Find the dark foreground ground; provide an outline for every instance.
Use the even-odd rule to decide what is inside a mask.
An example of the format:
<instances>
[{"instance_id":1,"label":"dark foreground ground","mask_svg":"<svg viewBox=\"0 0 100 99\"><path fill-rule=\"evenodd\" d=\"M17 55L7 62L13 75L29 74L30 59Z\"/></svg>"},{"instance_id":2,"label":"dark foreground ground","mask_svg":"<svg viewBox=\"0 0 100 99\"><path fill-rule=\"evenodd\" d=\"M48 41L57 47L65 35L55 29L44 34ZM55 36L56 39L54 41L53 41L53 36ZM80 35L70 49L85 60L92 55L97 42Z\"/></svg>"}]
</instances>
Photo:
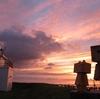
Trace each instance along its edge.
<instances>
[{"instance_id":1,"label":"dark foreground ground","mask_svg":"<svg viewBox=\"0 0 100 99\"><path fill-rule=\"evenodd\" d=\"M70 99L70 91L74 89L70 87L60 87L57 85L50 84L36 83L13 83L13 87L11 91L5 92L0 92L0 99Z\"/></svg>"}]
</instances>

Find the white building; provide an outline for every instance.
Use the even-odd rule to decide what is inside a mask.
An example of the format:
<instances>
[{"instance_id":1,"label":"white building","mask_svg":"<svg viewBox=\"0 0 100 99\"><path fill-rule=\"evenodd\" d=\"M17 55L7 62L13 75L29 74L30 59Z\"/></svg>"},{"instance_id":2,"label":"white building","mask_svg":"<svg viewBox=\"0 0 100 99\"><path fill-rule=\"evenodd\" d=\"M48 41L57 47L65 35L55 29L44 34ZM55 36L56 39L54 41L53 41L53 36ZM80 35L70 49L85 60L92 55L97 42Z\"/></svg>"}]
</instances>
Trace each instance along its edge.
<instances>
[{"instance_id":1,"label":"white building","mask_svg":"<svg viewBox=\"0 0 100 99\"><path fill-rule=\"evenodd\" d=\"M12 89L12 85L13 71L13 64L4 54L4 49L3 51L2 46L0 43L0 91L8 91Z\"/></svg>"}]
</instances>

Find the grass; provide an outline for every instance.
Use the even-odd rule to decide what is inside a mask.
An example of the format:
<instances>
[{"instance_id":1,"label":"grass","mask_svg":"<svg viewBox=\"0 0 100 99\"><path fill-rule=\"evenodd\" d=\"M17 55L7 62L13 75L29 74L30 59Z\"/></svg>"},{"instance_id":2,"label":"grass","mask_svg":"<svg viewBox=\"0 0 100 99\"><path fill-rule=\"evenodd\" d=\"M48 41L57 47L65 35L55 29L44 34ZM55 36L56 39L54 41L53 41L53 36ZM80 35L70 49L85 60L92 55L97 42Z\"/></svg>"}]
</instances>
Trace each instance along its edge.
<instances>
[{"instance_id":1,"label":"grass","mask_svg":"<svg viewBox=\"0 0 100 99\"><path fill-rule=\"evenodd\" d=\"M52 84L36 83L13 83L13 87L11 91L5 92L0 92L0 99L70 99L70 91L74 89L70 87L60 87L57 85Z\"/></svg>"}]
</instances>

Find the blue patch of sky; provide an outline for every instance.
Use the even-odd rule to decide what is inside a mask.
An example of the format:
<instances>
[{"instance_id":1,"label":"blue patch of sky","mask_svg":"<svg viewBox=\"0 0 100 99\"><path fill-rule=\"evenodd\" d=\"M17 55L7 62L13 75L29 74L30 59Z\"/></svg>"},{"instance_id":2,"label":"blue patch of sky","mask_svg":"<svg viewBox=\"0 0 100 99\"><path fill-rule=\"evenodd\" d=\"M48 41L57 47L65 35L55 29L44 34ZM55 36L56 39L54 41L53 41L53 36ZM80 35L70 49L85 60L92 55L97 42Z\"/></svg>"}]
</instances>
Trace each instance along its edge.
<instances>
[{"instance_id":1,"label":"blue patch of sky","mask_svg":"<svg viewBox=\"0 0 100 99\"><path fill-rule=\"evenodd\" d=\"M100 9L100 2L96 3L91 4L93 3L90 2L85 3L83 6L81 3L80 8L81 9L82 9L89 12L90 13L93 11L98 9L99 7Z\"/></svg>"},{"instance_id":2,"label":"blue patch of sky","mask_svg":"<svg viewBox=\"0 0 100 99\"><path fill-rule=\"evenodd\" d=\"M43 23L45 19L44 18L44 17L47 13L48 11L51 7L52 6L48 6L42 9L38 12L34 14L35 13L31 14L32 15L28 17L28 20L25 20L24 23L27 24L32 23L30 22L34 21L33 25L35 25L35 21L40 18L43 18L43 20L40 21Z\"/></svg>"},{"instance_id":3,"label":"blue patch of sky","mask_svg":"<svg viewBox=\"0 0 100 99\"><path fill-rule=\"evenodd\" d=\"M87 16L92 13L96 11L100 8L100 3L96 3L92 5L88 4L84 5L86 4L79 6L81 7L79 7L71 14L69 19L73 20L71 21L73 25L77 23L77 24L80 23L80 19L86 16Z\"/></svg>"},{"instance_id":4,"label":"blue patch of sky","mask_svg":"<svg viewBox=\"0 0 100 99\"><path fill-rule=\"evenodd\" d=\"M36 4L34 0L22 0L22 2L17 6L21 7L32 8L36 5Z\"/></svg>"},{"instance_id":5,"label":"blue patch of sky","mask_svg":"<svg viewBox=\"0 0 100 99\"><path fill-rule=\"evenodd\" d=\"M83 44L82 42L83 46L82 48L84 52L85 50L89 52L90 52L90 46L99 45L100 45L100 40L95 38L91 38L93 39L84 40Z\"/></svg>"},{"instance_id":6,"label":"blue patch of sky","mask_svg":"<svg viewBox=\"0 0 100 99\"><path fill-rule=\"evenodd\" d=\"M4 3L8 1L6 0L0 0L0 3Z\"/></svg>"},{"instance_id":7,"label":"blue patch of sky","mask_svg":"<svg viewBox=\"0 0 100 99\"><path fill-rule=\"evenodd\" d=\"M21 3L21 5L25 6L29 8L32 8L41 4L47 1L48 0L23 0Z\"/></svg>"},{"instance_id":8,"label":"blue patch of sky","mask_svg":"<svg viewBox=\"0 0 100 99\"><path fill-rule=\"evenodd\" d=\"M37 3L35 4L39 4L49 1L47 0L33 0Z\"/></svg>"}]
</instances>

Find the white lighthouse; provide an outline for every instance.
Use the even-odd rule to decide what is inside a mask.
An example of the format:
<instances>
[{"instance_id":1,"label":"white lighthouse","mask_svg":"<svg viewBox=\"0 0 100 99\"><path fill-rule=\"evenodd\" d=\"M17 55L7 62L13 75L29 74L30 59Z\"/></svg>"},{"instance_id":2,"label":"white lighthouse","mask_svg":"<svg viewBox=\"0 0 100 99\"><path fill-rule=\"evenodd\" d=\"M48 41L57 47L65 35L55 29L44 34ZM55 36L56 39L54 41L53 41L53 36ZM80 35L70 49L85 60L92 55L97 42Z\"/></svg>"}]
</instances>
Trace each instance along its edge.
<instances>
[{"instance_id":1,"label":"white lighthouse","mask_svg":"<svg viewBox=\"0 0 100 99\"><path fill-rule=\"evenodd\" d=\"M4 48L3 50L1 43L0 46L0 91L8 91L12 89L12 85L13 71L13 64L4 54Z\"/></svg>"}]
</instances>

